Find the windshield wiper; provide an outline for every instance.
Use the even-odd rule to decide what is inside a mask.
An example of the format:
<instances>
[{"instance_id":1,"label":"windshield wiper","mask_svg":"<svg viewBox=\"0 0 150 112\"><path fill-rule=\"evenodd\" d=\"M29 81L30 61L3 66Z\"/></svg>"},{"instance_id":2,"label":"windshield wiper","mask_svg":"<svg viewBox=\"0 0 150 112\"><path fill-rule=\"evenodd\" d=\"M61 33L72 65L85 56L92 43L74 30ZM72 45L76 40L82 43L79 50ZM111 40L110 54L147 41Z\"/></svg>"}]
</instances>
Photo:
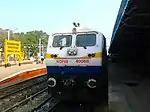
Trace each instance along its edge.
<instances>
[{"instance_id":1,"label":"windshield wiper","mask_svg":"<svg viewBox=\"0 0 150 112\"><path fill-rule=\"evenodd\" d=\"M64 48L66 46L62 46L61 45L60 50Z\"/></svg>"},{"instance_id":2,"label":"windshield wiper","mask_svg":"<svg viewBox=\"0 0 150 112\"><path fill-rule=\"evenodd\" d=\"M87 47L83 45L81 46L85 49L87 49Z\"/></svg>"}]
</instances>

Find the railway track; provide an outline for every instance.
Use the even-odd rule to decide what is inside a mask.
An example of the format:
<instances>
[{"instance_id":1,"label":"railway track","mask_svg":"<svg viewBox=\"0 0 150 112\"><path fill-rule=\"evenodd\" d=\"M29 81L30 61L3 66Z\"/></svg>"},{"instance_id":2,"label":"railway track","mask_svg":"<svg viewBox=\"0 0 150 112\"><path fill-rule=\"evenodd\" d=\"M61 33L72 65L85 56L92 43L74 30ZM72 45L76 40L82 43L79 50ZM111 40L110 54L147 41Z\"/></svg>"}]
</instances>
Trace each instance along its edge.
<instances>
[{"instance_id":1,"label":"railway track","mask_svg":"<svg viewBox=\"0 0 150 112\"><path fill-rule=\"evenodd\" d=\"M44 76L37 77L33 79L30 79L24 82L19 83L6 88L0 89L0 111L8 112L11 109L18 106L19 103L19 105L21 104L28 100L30 97L30 100L32 95L33 97L37 93L41 93L39 92L43 90L43 89L47 87L46 79L47 79L46 75L42 75ZM22 103L20 103L21 101Z\"/></svg>"},{"instance_id":2,"label":"railway track","mask_svg":"<svg viewBox=\"0 0 150 112\"><path fill-rule=\"evenodd\" d=\"M39 77L25 81L2 89L0 89L0 112L108 112L106 111L92 111L90 105L78 105L69 103L63 103L53 97L50 97L50 95L48 95L48 90L46 81L47 79L46 75L44 75Z\"/></svg>"},{"instance_id":3,"label":"railway track","mask_svg":"<svg viewBox=\"0 0 150 112\"><path fill-rule=\"evenodd\" d=\"M58 103L59 105L59 100L58 100L55 98L51 96L49 97L44 101L32 110L31 112L51 112Z\"/></svg>"},{"instance_id":4,"label":"railway track","mask_svg":"<svg viewBox=\"0 0 150 112\"><path fill-rule=\"evenodd\" d=\"M97 105L90 103L92 104L88 103L82 103L82 104L75 102L63 102L53 97L48 97L47 99L40 104L36 106L38 107L34 108L33 108L31 112L108 112L108 109L107 104L103 103L101 105Z\"/></svg>"},{"instance_id":5,"label":"railway track","mask_svg":"<svg viewBox=\"0 0 150 112\"><path fill-rule=\"evenodd\" d=\"M7 112L18 110L16 108L22 105L24 105L29 102L33 100L32 99L46 91L47 91L47 88L45 88L40 91L32 95L21 101L10 107L3 111L3 112ZM13 110L13 109L14 109L15 110Z\"/></svg>"},{"instance_id":6,"label":"railway track","mask_svg":"<svg viewBox=\"0 0 150 112\"><path fill-rule=\"evenodd\" d=\"M14 84L10 86L2 88L0 88L0 99L3 95L14 92L16 89L24 88L34 84L35 83L37 83L37 81L42 81L46 79L47 78L46 73L45 75L41 75L41 76L26 80L27 81L20 82L16 84Z\"/></svg>"}]
</instances>

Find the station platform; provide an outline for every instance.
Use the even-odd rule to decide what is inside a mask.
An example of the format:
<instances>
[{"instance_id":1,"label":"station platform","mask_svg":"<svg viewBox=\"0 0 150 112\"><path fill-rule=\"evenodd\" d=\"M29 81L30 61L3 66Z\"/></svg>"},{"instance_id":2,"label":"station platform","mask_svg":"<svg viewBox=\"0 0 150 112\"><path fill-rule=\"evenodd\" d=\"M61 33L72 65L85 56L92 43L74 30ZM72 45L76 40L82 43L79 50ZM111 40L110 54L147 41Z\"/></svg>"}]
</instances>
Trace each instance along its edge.
<instances>
[{"instance_id":1,"label":"station platform","mask_svg":"<svg viewBox=\"0 0 150 112\"><path fill-rule=\"evenodd\" d=\"M110 82L109 91L109 102L110 112L149 112L150 108L149 103L150 105L150 96L149 98L150 90L150 78L149 74L143 73L142 74L138 72L139 70L139 66L132 63L110 63L109 66L109 78ZM131 83L131 82L134 84L127 85L127 83ZM146 69L141 67L140 67L142 69Z\"/></svg>"},{"instance_id":2,"label":"station platform","mask_svg":"<svg viewBox=\"0 0 150 112\"><path fill-rule=\"evenodd\" d=\"M24 65L19 66L17 65L11 66L6 68L4 67L0 67L0 86L1 86L7 83L7 84L10 83L14 83L18 81L34 77L40 75L45 74L47 73L45 64L26 64Z\"/></svg>"}]
</instances>

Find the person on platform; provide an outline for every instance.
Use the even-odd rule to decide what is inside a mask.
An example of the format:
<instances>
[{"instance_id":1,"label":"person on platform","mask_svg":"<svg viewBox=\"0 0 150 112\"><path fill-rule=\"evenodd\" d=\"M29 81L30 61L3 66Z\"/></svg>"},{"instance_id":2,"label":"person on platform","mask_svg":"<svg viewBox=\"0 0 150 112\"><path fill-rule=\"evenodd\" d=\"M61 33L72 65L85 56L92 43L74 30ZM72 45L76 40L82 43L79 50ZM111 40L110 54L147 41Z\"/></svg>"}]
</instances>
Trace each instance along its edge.
<instances>
[{"instance_id":1,"label":"person on platform","mask_svg":"<svg viewBox=\"0 0 150 112\"><path fill-rule=\"evenodd\" d=\"M44 57L44 56L41 56L41 62L43 65Z\"/></svg>"}]
</instances>

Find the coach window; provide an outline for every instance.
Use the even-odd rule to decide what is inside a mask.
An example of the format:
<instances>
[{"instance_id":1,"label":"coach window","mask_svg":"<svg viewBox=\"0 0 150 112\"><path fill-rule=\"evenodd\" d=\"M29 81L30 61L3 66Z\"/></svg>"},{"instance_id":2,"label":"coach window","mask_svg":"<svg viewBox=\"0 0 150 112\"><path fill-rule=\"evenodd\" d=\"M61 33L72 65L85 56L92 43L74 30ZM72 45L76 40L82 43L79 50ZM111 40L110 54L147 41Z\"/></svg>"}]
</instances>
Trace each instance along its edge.
<instances>
[{"instance_id":1,"label":"coach window","mask_svg":"<svg viewBox=\"0 0 150 112\"><path fill-rule=\"evenodd\" d=\"M71 46L72 42L72 36L70 35L60 35L58 36L54 36L53 43L53 47L67 47Z\"/></svg>"},{"instance_id":2,"label":"coach window","mask_svg":"<svg viewBox=\"0 0 150 112\"><path fill-rule=\"evenodd\" d=\"M96 43L96 34L78 34L76 37L76 45L77 47L86 46L94 46Z\"/></svg>"}]
</instances>

